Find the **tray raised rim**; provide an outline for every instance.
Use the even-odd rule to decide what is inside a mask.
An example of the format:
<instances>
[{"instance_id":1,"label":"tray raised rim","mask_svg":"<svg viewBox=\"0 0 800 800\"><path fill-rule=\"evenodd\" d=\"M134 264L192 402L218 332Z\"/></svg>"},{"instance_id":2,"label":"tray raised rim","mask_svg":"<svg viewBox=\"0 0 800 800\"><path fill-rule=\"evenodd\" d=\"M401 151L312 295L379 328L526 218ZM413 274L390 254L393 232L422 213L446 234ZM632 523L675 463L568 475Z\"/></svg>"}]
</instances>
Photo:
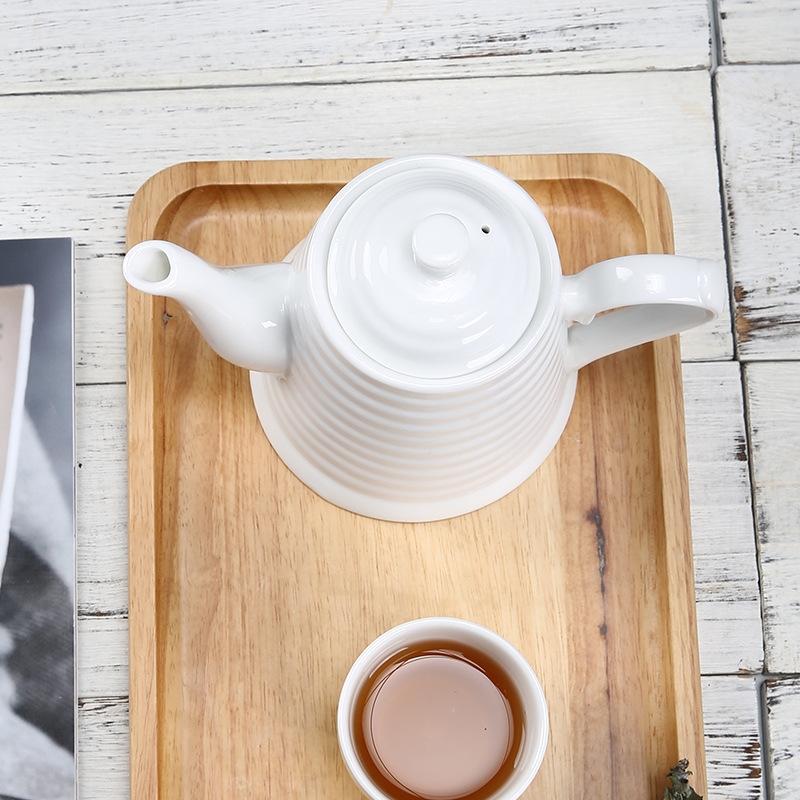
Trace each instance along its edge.
<instances>
[{"instance_id":1,"label":"tray raised rim","mask_svg":"<svg viewBox=\"0 0 800 800\"><path fill-rule=\"evenodd\" d=\"M131 796L137 800L154 800L160 796L157 719L159 694L155 632L157 543L154 535L160 515L161 453L164 431L156 411L155 388L160 382L163 357L141 358L161 352L158 332L165 309L164 301L127 289L127 331L137 330L136 337L128 336L128 454L129 487L142 487L140 491L129 491L129 628L130 676L129 705ZM689 517L688 470L682 432L668 422L684 419L679 338L675 336L652 343L662 493L658 501L669 536L665 568L669 599L668 622L670 654L682 654L670 664L674 685L682 689L675 711L676 737L682 756L691 759L695 784L702 793L706 784L706 773L691 536ZM153 236L169 205L184 193L204 186L309 183L344 183L382 158L362 159L306 159L300 160L183 162L161 170L149 178L136 193L129 208L126 231L126 248ZM533 154L477 157L518 180L590 180L607 184L629 199L643 223L648 253L673 252L672 223L667 193L657 177L637 160L619 154ZM149 363L149 373L145 380L132 368L133 363Z\"/></svg>"}]
</instances>

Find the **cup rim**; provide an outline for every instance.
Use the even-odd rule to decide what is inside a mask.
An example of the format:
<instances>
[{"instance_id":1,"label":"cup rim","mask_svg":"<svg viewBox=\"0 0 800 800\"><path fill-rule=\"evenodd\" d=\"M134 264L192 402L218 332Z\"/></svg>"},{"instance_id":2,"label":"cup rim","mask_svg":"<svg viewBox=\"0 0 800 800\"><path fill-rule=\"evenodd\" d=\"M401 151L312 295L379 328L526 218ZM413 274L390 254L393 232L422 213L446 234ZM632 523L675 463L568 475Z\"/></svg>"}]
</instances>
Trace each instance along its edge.
<instances>
[{"instance_id":1,"label":"cup rim","mask_svg":"<svg viewBox=\"0 0 800 800\"><path fill-rule=\"evenodd\" d=\"M351 723L353 706L360 688L372 669L380 665L406 641L423 641L430 638L452 638L457 642L460 634L468 633L493 646L491 657L496 659L505 670L513 663L515 682L519 684L519 677L523 677L525 682L523 695L526 714L542 721L536 730L527 732L522 744L525 754L523 766L513 772L508 781L491 795L490 800L516 800L529 786L542 764L549 737L549 720L547 704L542 686L534 670L518 649L496 632L477 623L454 617L425 617L404 622L384 632L363 649L350 668L341 689L337 710L337 735L341 754L348 772L364 794L372 800L394 800L376 785L362 766L355 750ZM501 651L503 660L496 655L497 650Z\"/></svg>"}]
</instances>

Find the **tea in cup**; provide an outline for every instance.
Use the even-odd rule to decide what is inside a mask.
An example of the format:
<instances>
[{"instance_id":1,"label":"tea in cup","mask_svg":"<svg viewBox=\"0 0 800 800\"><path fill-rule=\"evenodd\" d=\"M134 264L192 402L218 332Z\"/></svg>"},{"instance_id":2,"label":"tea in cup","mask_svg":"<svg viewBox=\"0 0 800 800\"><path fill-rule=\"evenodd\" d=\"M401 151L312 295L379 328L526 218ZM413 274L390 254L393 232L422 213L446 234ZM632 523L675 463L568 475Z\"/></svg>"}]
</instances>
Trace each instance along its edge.
<instances>
[{"instance_id":1,"label":"tea in cup","mask_svg":"<svg viewBox=\"0 0 800 800\"><path fill-rule=\"evenodd\" d=\"M528 787L542 763L548 736L547 708L541 685L529 664L511 644L497 634L477 624L458 619L440 617L415 620L391 629L368 646L351 668L341 692L337 719L340 748L346 765L357 784L371 800L515 800Z\"/></svg>"}]
</instances>

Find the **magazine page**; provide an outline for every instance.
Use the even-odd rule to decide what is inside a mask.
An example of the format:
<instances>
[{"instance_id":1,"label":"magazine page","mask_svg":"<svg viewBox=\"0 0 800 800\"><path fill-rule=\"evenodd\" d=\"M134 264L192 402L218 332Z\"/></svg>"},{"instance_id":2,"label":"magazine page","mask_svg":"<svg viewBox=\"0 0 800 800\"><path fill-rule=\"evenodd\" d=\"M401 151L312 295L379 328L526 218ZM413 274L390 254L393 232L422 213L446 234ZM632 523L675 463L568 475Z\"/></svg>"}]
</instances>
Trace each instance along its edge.
<instances>
[{"instance_id":1,"label":"magazine page","mask_svg":"<svg viewBox=\"0 0 800 800\"><path fill-rule=\"evenodd\" d=\"M33 288L29 285L14 286L0 286L0 585L7 552L12 503L16 473L19 442L24 406L24 395L27 382L33 312Z\"/></svg>"},{"instance_id":2,"label":"magazine page","mask_svg":"<svg viewBox=\"0 0 800 800\"><path fill-rule=\"evenodd\" d=\"M0 579L0 798L19 800L72 800L75 796L75 680L74 413L73 316L73 253L71 239L0 240L0 321L7 346L17 364L12 368L8 354L0 359L0 461L6 464L0 533L5 539L4 562ZM3 434L3 409L12 395L15 408ZM9 308L19 309L21 314L10 315Z\"/></svg>"}]
</instances>

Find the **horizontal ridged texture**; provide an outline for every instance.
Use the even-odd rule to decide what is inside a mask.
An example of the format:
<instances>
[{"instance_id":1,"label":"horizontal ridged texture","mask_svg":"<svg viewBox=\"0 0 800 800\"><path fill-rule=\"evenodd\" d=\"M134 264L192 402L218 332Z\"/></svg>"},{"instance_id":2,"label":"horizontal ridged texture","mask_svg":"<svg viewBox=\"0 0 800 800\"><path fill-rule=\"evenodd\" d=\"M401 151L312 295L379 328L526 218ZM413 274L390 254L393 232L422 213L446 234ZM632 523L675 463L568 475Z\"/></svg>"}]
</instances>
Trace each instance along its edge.
<instances>
[{"instance_id":1,"label":"horizontal ridged texture","mask_svg":"<svg viewBox=\"0 0 800 800\"><path fill-rule=\"evenodd\" d=\"M553 315L538 340L529 344L528 351L507 368L485 379L475 372L476 382L449 386L437 380L417 380L415 386L381 382L342 356L326 336L313 309L302 303L296 307L293 321L304 347L293 354L292 368L286 377L253 374L254 392L262 424L279 455L310 488L333 502L361 513L369 513L343 498L364 496L372 515L398 518L417 519L416 508L463 508L459 514L504 495L532 473L555 444L564 427L574 391L574 376L564 371L565 325ZM407 515L396 509L408 506Z\"/></svg>"}]
</instances>

